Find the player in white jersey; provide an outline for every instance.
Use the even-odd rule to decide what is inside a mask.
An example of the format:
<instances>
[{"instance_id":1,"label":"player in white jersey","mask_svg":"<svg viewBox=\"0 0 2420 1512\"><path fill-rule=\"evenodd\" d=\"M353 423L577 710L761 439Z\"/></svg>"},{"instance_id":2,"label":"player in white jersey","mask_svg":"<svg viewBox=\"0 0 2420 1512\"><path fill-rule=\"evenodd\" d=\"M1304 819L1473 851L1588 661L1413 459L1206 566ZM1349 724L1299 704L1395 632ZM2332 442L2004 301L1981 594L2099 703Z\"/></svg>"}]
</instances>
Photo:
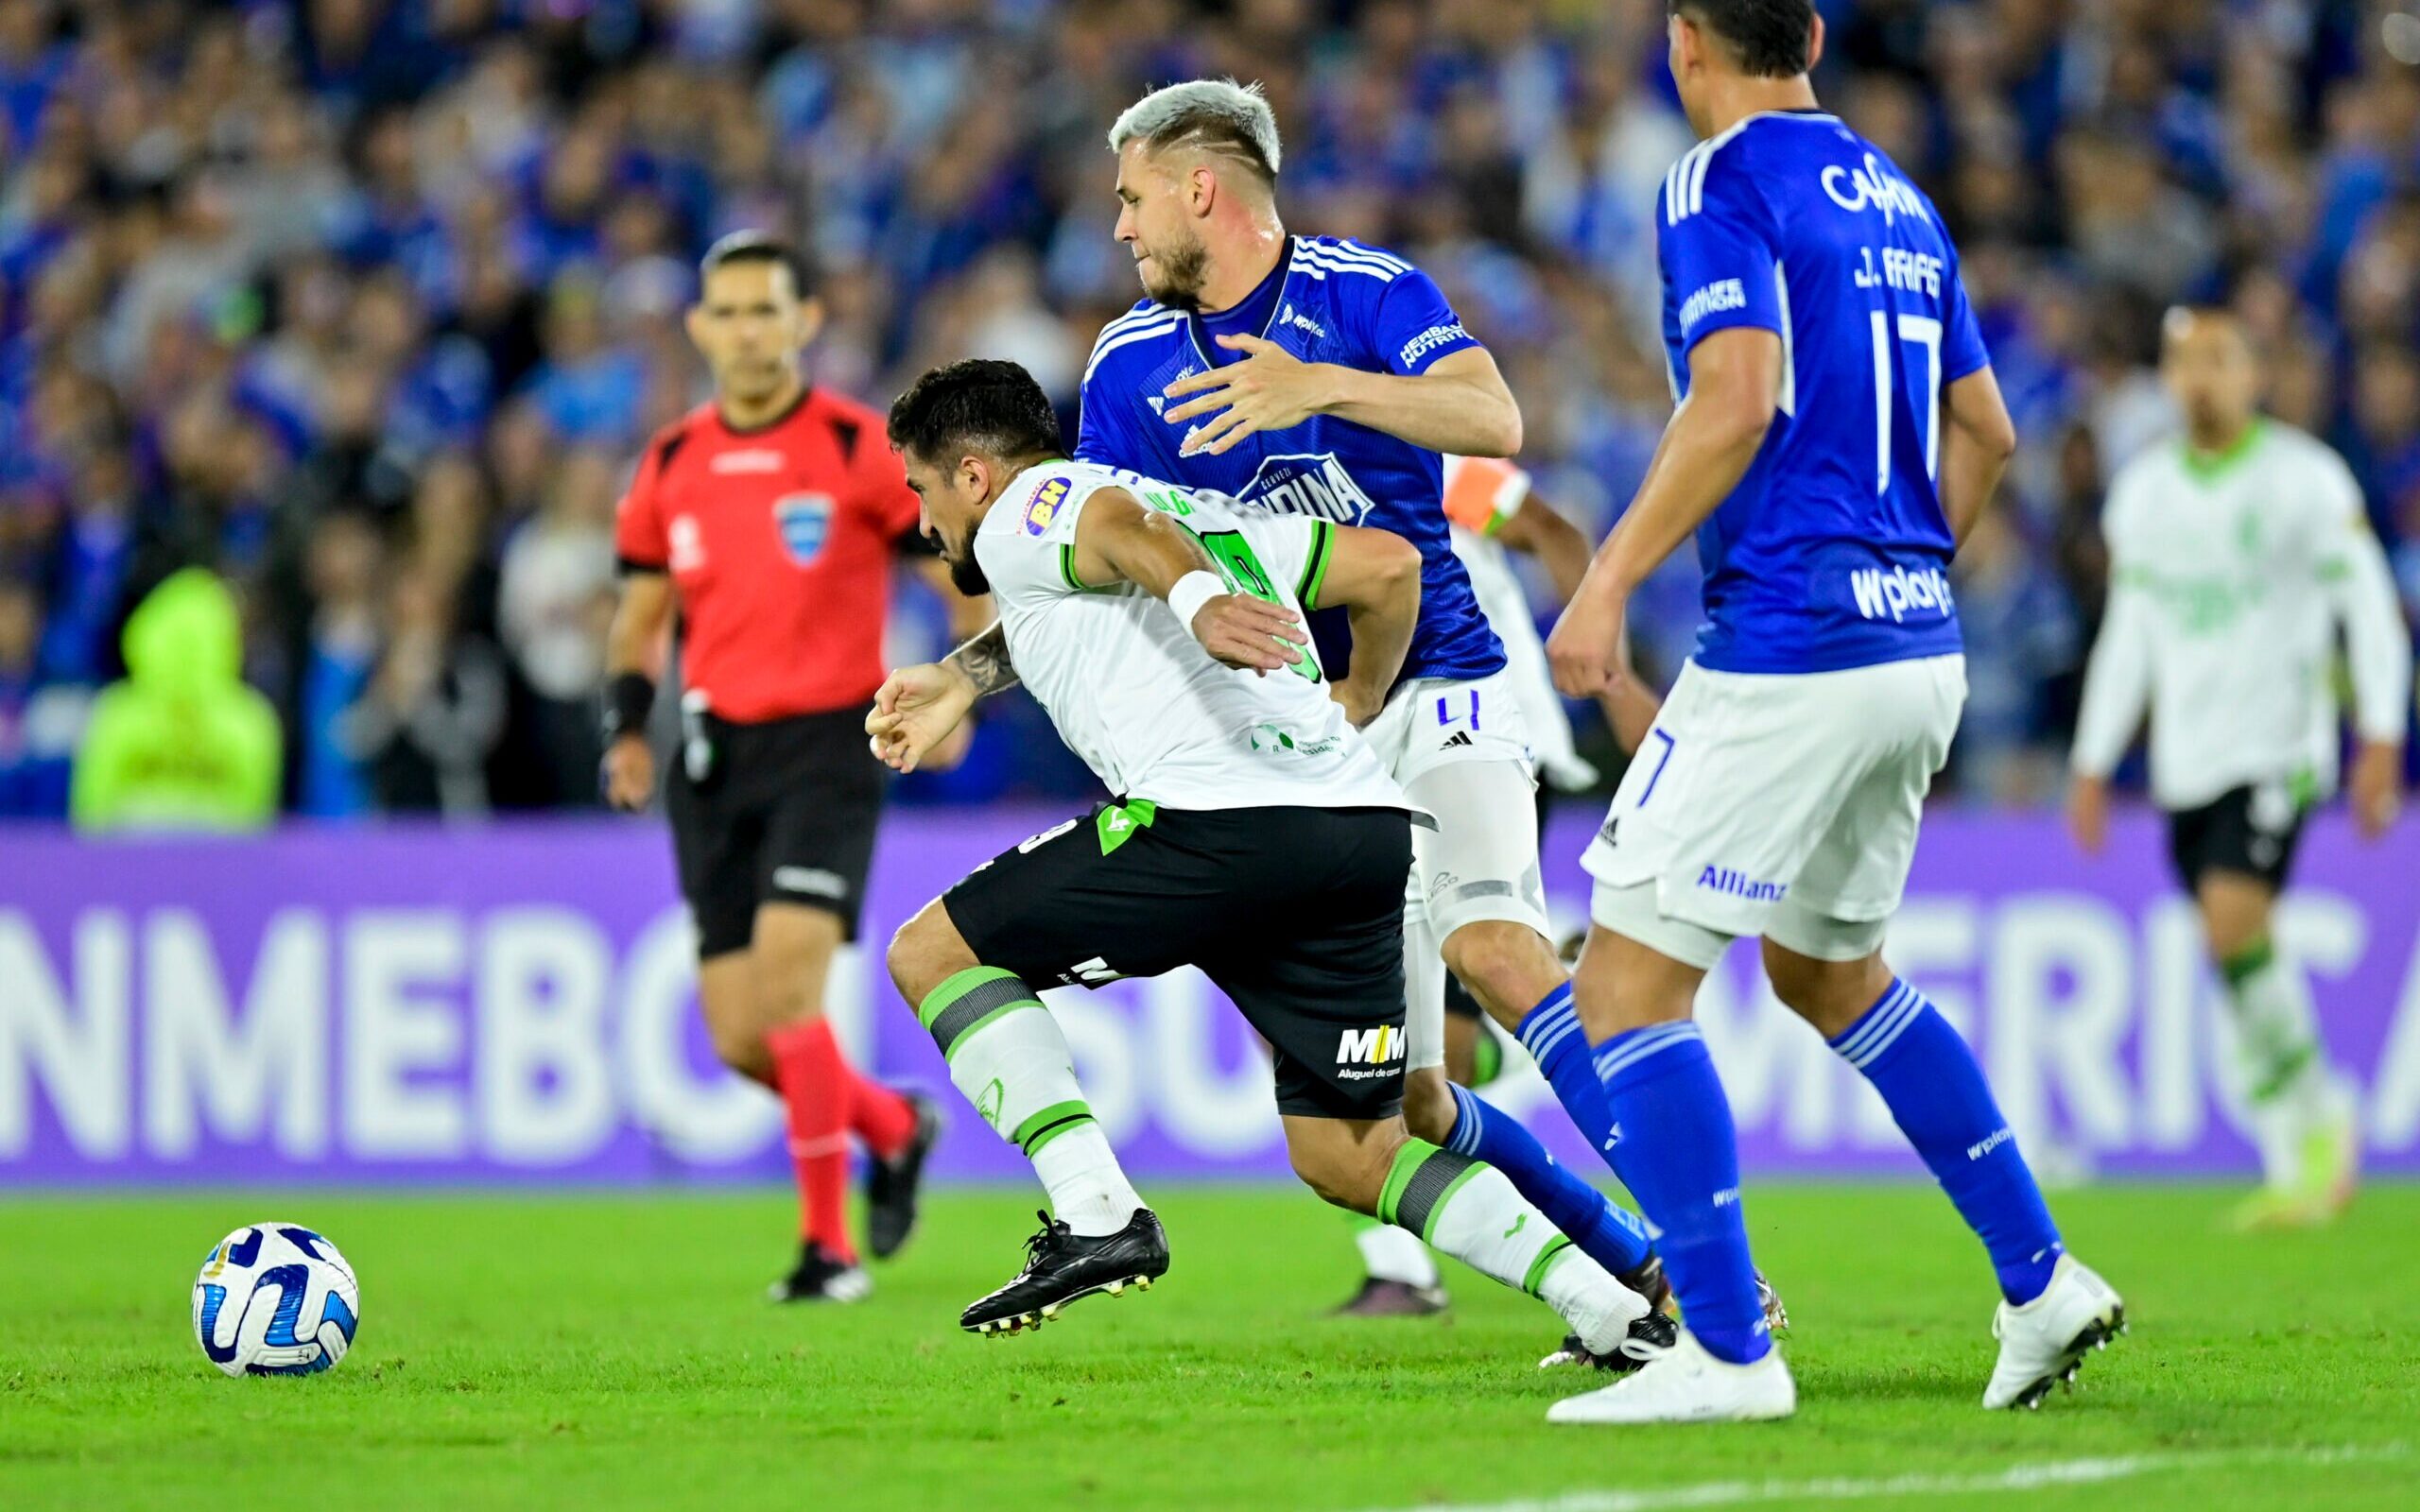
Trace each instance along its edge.
<instances>
[{"instance_id":1,"label":"player in white jersey","mask_svg":"<svg viewBox=\"0 0 2420 1512\"><path fill-rule=\"evenodd\" d=\"M2310 436L2256 412L2262 373L2246 332L2225 312L2178 309L2166 321L2163 373L2186 416L2186 435L2134 458L2114 479L2102 519L2112 560L2109 608L2089 668L2073 753L2070 824L2086 851L2104 844L2109 780L2149 708L2152 797L2169 816L2171 852L2183 884L2193 893L2232 1007L2238 1060L2262 1160L2265 1186L2238 1213L2245 1226L2308 1224L2331 1218L2351 1197L2360 1150L2351 1092L2329 1064L2308 983L2273 931L2273 908L2288 876L2304 816L2337 787L2340 718L2333 684L2337 629L2344 627L2360 745L2350 782L2354 816L2368 835L2383 832L2398 808L2403 742L2411 701L2411 641L2384 555L2368 528L2359 487L2342 458Z\"/></svg>"},{"instance_id":2,"label":"player in white jersey","mask_svg":"<svg viewBox=\"0 0 2420 1512\"><path fill-rule=\"evenodd\" d=\"M1053 1204L1020 1275L964 1312L960 1326L983 1333L1037 1326L1080 1297L1150 1282L1168 1267L1166 1235L1123 1174L1083 1099L1064 1038L1029 984L1088 986L1198 965L1272 1046L1278 1104L1294 1169L1325 1199L1392 1223L1549 1304L1603 1353L1663 1318L1564 1237L1492 1166L1412 1138L1403 1124L1402 892L1415 815L1349 717L1374 712L1409 645L1418 611L1418 553L1390 535L1305 519L1248 518L1220 499L1066 457L1047 396L1022 368L972 360L927 372L892 407L889 429L954 578L995 593L1001 624L945 663L894 672L867 723L879 755L905 769L953 729L983 690L1021 678L1115 797L1089 824L1072 821L994 858L922 911L890 942L889 968L984 1120L1030 1157ZM1302 623L1305 610L1332 603L1354 620L1357 666L1332 689Z\"/></svg>"}]
</instances>

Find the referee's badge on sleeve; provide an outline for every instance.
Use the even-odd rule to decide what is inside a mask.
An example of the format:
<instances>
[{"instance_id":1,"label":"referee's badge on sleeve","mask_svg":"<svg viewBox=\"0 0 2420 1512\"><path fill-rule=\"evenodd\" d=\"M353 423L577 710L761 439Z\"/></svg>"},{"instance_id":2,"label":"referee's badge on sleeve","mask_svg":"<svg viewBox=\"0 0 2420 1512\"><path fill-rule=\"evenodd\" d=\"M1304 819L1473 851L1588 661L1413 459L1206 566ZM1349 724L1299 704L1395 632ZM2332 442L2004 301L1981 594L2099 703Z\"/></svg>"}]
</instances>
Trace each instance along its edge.
<instances>
[{"instance_id":1,"label":"referee's badge on sleeve","mask_svg":"<svg viewBox=\"0 0 2420 1512\"><path fill-rule=\"evenodd\" d=\"M819 492L802 492L778 497L773 506L776 525L785 549L793 561L800 566L811 565L821 550L828 537L835 502L830 495Z\"/></svg>"}]
</instances>

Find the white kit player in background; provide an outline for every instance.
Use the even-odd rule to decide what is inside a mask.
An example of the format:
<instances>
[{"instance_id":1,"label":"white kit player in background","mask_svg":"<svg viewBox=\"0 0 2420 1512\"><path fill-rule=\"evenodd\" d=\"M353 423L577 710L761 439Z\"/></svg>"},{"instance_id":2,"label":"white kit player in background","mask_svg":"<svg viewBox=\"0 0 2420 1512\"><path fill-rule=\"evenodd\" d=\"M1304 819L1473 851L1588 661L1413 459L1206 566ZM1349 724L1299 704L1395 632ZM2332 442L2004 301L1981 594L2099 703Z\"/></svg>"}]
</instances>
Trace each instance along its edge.
<instances>
[{"instance_id":1,"label":"white kit player in background","mask_svg":"<svg viewBox=\"0 0 2420 1512\"><path fill-rule=\"evenodd\" d=\"M2341 457L2307 433L2257 414L2260 367L2240 322L2220 311L2178 309L2166 321L2163 373L2185 413L2187 434L2136 456L2115 476L2102 516L2112 576L2107 611L2089 668L2073 752L2070 823L2087 851L2103 844L2108 782L2148 711L2152 796L2170 818L2172 852L2184 885L2194 893L2233 1014L2236 1059L2263 1166L2264 1187L2237 1215L2245 1227L2324 1222L2351 1198L2360 1143L2352 1091L2329 1063L2308 986L2271 919L2306 815L2336 791L2341 730L2334 675L2339 627L2348 654L2360 747L2351 781L2354 814L2367 834L2382 833L2399 806L2403 744L2411 705L2411 637L2356 481Z\"/></svg>"}]
</instances>

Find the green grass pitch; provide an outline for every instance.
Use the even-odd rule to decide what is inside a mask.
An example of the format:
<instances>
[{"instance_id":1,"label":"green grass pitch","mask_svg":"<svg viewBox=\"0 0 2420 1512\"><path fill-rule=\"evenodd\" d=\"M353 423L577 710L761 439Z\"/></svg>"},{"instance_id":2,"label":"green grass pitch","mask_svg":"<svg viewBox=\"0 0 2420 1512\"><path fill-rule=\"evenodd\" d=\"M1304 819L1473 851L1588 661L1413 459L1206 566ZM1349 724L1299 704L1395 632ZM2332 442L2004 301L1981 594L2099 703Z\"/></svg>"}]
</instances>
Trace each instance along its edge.
<instances>
[{"instance_id":1,"label":"green grass pitch","mask_svg":"<svg viewBox=\"0 0 2420 1512\"><path fill-rule=\"evenodd\" d=\"M786 1196L216 1195L0 1200L0 1508L1226 1508L1363 1512L1436 1503L1593 1512L1754 1504L2168 1508L2411 1506L2420 1461L2420 1188L2378 1187L2332 1232L2252 1239L2218 1230L2229 1193L2208 1188L2102 1188L2055 1199L2071 1244L2127 1294L2134 1333L2086 1366L2084 1390L2027 1416L1986 1415L1975 1404L1991 1361L1989 1272L1938 1196L1918 1187L1772 1187L1750 1195L1757 1252L1790 1303L1802 1413L1788 1424L1636 1430L1547 1428L1544 1410L1582 1378L1533 1368L1560 1331L1543 1307L1457 1270L1449 1319L1351 1324L1320 1316L1351 1284L1352 1253L1345 1223L1295 1191L1238 1187L1166 1194L1174 1269L1151 1293L1086 1301L1037 1335L983 1341L956 1331L958 1308L1013 1271L1035 1202L992 1192L939 1194L917 1241L854 1309L775 1309L759 1297L786 1256ZM229 1228L269 1217L307 1221L343 1246L363 1281L362 1332L346 1362L321 1378L227 1381L203 1361L190 1333L188 1289L205 1248Z\"/></svg>"}]
</instances>

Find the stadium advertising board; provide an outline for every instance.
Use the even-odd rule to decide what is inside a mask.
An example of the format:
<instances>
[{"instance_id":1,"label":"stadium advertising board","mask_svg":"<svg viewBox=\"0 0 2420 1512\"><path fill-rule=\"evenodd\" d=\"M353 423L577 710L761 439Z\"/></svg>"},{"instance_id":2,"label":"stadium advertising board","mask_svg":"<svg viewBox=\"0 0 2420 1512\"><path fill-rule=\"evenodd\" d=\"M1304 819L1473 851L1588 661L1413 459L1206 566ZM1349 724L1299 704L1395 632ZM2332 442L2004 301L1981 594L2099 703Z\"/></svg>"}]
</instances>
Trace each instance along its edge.
<instances>
[{"instance_id":1,"label":"stadium advertising board","mask_svg":"<svg viewBox=\"0 0 2420 1512\"><path fill-rule=\"evenodd\" d=\"M680 1182L763 1178L783 1169L777 1105L714 1066L695 1019L687 919L675 899L666 841L654 825L598 821L480 829L296 830L267 840L92 843L20 830L0 843L0 1186L151 1183ZM2183 1175L2251 1168L2238 1093L2223 1083L2225 1023L2187 906L2169 884L2155 826L2143 816L2119 825L2107 859L2081 861L2049 819L1941 814L1930 824L1892 959L1973 1038L2034 1160L2053 1170ZM1257 1047L1213 988L1192 974L1052 993L1095 1108L1140 1177L1282 1175L1279 1134ZM2420 1173L2420 828L2365 848L2334 817L2314 826L2285 928L2310 970L2335 1052L2359 1085L2372 1168ZM1870 1091L1766 993L1752 950L1737 947L1708 985L1700 1012L1737 1108L1750 1173L1921 1174ZM945 884L1056 815L901 813L886 828L865 928L875 943ZM845 1040L885 1075L946 1085L941 1060L880 973L878 955L842 962L833 1009ZM1029 1180L1024 1163L951 1097L956 1123L937 1160L943 1178ZM1525 1061L1490 1096L1533 1119L1557 1153L1594 1168ZM1554 826L1549 881L1560 909L1576 919L1585 894L1576 863L1590 819L1576 809Z\"/></svg>"}]
</instances>

